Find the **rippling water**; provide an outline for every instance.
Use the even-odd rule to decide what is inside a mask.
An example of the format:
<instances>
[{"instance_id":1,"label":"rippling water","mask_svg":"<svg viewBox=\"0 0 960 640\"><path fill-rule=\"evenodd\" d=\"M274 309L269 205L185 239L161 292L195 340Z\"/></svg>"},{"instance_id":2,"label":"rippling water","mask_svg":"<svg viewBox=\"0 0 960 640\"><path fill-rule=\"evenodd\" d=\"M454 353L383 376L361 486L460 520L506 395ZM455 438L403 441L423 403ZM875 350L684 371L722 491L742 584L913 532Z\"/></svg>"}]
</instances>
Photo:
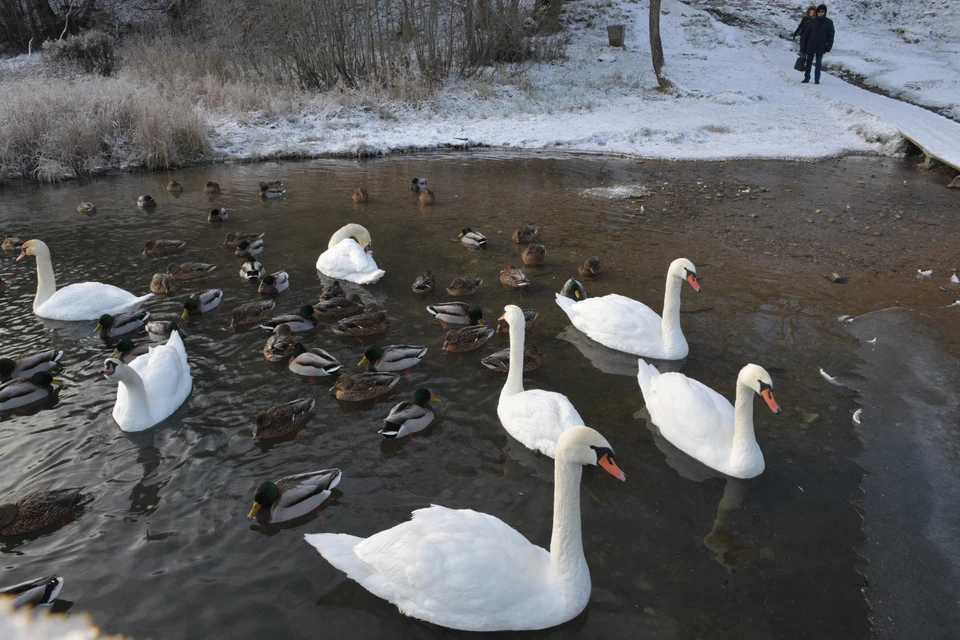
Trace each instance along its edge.
<instances>
[{"instance_id":1,"label":"rippling water","mask_svg":"<svg viewBox=\"0 0 960 640\"><path fill-rule=\"evenodd\" d=\"M545 354L541 371L526 375L526 384L567 393L587 422L608 437L629 480L621 484L594 469L586 470L582 492L584 544L594 586L590 606L578 619L537 637L867 637L867 612L860 590L860 521L848 503L859 495L860 470L849 459L860 447L850 425L851 399L824 386L816 371L849 357L849 341L835 324L839 304L821 283L800 284L779 264L747 264L737 255L702 238L649 232L630 217L639 203L581 198L581 187L697 179L697 165L546 156L539 158L463 154L207 167L172 174L122 175L87 184L7 189L0 200L0 232L42 239L50 246L59 286L90 279L145 293L152 275L171 261L199 260L219 266L211 276L146 304L154 319L175 318L188 292L213 286L225 290L221 311L187 321L186 345L195 379L190 399L171 418L145 433L123 434L110 417L116 390L99 372L110 349L91 333L94 323L52 327L32 315L36 263L0 255L0 275L11 287L0 295L0 335L5 356L56 346L65 350L59 403L32 415L11 415L0 421L0 498L40 488L85 485L96 498L72 523L36 538L0 540L0 584L56 572L67 579L62 596L107 630L139 637L320 637L452 637L462 635L406 618L335 571L301 537L306 532L344 532L364 536L406 520L411 510L433 504L476 509L499 516L539 545L550 543L553 465L509 439L496 418L496 403L505 377L480 366L481 354L443 355L443 334L423 307L446 298L443 292L418 301L409 290L415 276L431 268L441 288L458 275L482 275L486 281L472 301L494 322L507 302L541 311L528 340ZM589 294L623 293L661 309L666 266L681 254L697 264L704 293L683 288L681 321L692 351L682 370L732 398L737 371L749 361L770 370L784 415L773 416L757 401L757 433L768 464L765 473L752 483L714 478L655 438L644 417L634 361L579 338L553 300L553 293L593 253L603 259L604 276L587 286ZM290 273L291 288L278 298L278 313L316 301L323 283L313 267L332 233L349 221L371 230L375 257L387 274L377 286L354 287L368 304L387 310L392 326L381 342L429 346L428 358L376 406L338 404L323 381L314 385L263 362L264 331L229 329L229 310L258 296L237 274L241 261L219 244L230 229L266 231L264 267ZM245 517L260 481L327 466L343 468L344 478L320 516L277 527L260 527ZM376 432L389 407L425 386L442 399L435 425L412 441L384 442ZM258 445L250 436L256 412L270 405L305 396L317 398L315 412L299 439ZM536 222L548 251L545 268L525 268L533 286L523 293L502 288L497 275L506 263L522 264L509 234L524 222ZM730 180L823 172L818 165L730 163L712 171ZM365 347L323 329L304 337L307 345L325 347L352 371ZM189 244L179 257L143 257L144 241L175 237ZM428 177L438 204L424 208L405 191L413 176ZM465 224L488 235L489 251L469 252L455 238ZM255 191L259 179L284 179L289 197L261 203ZM211 226L205 216L213 204L230 210L230 222ZM136 199L148 192L160 205L148 214L136 208ZM354 206L349 196L357 185L369 189L371 202ZM214 199L200 192L207 179L220 182L224 194ZM86 218L74 210L82 199L97 204L98 213ZM173 176L185 185L177 199L163 187ZM507 346L506 336L494 336L486 353Z\"/></svg>"}]
</instances>

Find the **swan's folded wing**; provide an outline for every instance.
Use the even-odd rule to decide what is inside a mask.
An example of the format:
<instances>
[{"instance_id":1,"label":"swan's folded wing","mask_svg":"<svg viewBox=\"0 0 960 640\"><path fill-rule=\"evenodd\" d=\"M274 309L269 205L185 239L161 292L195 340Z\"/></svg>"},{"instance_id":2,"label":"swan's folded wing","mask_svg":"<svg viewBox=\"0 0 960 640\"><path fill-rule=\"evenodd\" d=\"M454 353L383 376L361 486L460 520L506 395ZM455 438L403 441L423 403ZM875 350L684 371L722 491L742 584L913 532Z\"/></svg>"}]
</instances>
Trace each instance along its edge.
<instances>
[{"instance_id":1,"label":"swan's folded wing","mask_svg":"<svg viewBox=\"0 0 960 640\"><path fill-rule=\"evenodd\" d=\"M676 373L667 373L654 378L651 385L656 397L650 407L651 415L656 423L665 422L695 448L706 447L713 451L716 441L731 438L734 425L734 407L726 398L707 386L682 374ZM696 453L689 450L690 446L684 446L684 450L692 454Z\"/></svg>"},{"instance_id":2,"label":"swan's folded wing","mask_svg":"<svg viewBox=\"0 0 960 640\"><path fill-rule=\"evenodd\" d=\"M153 415L157 421L168 416L180 406L192 387L192 379L182 340L177 332L173 332L165 344L151 347L150 352L135 359L130 366L141 376L151 407L162 407L161 415ZM151 413L156 413L152 408Z\"/></svg>"},{"instance_id":3,"label":"swan's folded wing","mask_svg":"<svg viewBox=\"0 0 960 640\"><path fill-rule=\"evenodd\" d=\"M40 315L49 319L67 321L94 320L104 313L116 314L130 310L138 305L139 299L131 293L112 285L92 282L85 282L68 285L58 290L37 309Z\"/></svg>"},{"instance_id":4,"label":"swan's folded wing","mask_svg":"<svg viewBox=\"0 0 960 640\"><path fill-rule=\"evenodd\" d=\"M372 536L356 545L354 552L372 571L368 578L358 580L365 588L397 605L403 612L442 623L483 615L483 611L500 612L523 606L531 594L540 594L546 582L550 555L545 550L532 544L518 532L495 517L470 510L456 510L434 506L414 511L412 520Z\"/></svg>"},{"instance_id":5,"label":"swan's folded wing","mask_svg":"<svg viewBox=\"0 0 960 640\"><path fill-rule=\"evenodd\" d=\"M503 412L500 416L506 430L515 438L530 449L538 451L552 458L555 454L555 447L561 433L571 427L584 424L583 420L567 397L559 393L541 390L529 390L505 399Z\"/></svg>"},{"instance_id":6,"label":"swan's folded wing","mask_svg":"<svg viewBox=\"0 0 960 640\"><path fill-rule=\"evenodd\" d=\"M569 315L574 325L597 342L614 349L638 354L655 356L662 350L661 319L659 315L647 306L635 300L616 294L611 294L578 302L572 306Z\"/></svg>"}]
</instances>

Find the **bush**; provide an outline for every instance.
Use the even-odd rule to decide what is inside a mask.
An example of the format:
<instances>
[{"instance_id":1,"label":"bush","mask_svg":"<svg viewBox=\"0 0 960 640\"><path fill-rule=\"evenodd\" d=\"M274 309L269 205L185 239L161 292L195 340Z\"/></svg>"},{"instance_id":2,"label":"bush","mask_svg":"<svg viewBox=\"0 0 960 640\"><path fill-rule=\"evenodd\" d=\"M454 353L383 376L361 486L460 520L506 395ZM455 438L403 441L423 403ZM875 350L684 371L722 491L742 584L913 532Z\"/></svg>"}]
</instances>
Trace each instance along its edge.
<instances>
[{"instance_id":1,"label":"bush","mask_svg":"<svg viewBox=\"0 0 960 640\"><path fill-rule=\"evenodd\" d=\"M113 73L115 66L115 53L114 40L105 33L98 31L89 31L82 34L71 36L61 40L49 40L44 43L43 48L44 55L50 62L60 65L66 64L74 66L85 73L91 74L95 73L104 76L109 76Z\"/></svg>"}]
</instances>

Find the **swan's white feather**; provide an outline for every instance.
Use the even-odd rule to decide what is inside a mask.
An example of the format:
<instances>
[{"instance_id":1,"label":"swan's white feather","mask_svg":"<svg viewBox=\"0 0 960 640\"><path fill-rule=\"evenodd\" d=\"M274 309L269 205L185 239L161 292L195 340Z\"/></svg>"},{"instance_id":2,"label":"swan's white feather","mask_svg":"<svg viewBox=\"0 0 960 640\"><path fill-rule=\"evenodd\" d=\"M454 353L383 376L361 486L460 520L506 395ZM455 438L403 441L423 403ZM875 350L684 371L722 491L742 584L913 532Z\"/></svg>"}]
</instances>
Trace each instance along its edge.
<instances>
[{"instance_id":1,"label":"swan's white feather","mask_svg":"<svg viewBox=\"0 0 960 640\"><path fill-rule=\"evenodd\" d=\"M113 413L113 417L124 431L142 431L169 417L187 398L192 388L192 378L185 348L178 332L173 332L165 344L151 347L149 352L134 359L129 365L141 378L147 399L146 412L132 402L127 386L121 382L118 386L117 398Z\"/></svg>"},{"instance_id":2,"label":"swan's white feather","mask_svg":"<svg viewBox=\"0 0 960 640\"><path fill-rule=\"evenodd\" d=\"M576 301L556 293L556 300L576 328L600 344L619 351L657 359L680 359L687 356L686 342L682 352L668 353L663 344L661 317L649 307L633 299L616 294Z\"/></svg>"},{"instance_id":3,"label":"swan's white feather","mask_svg":"<svg viewBox=\"0 0 960 640\"><path fill-rule=\"evenodd\" d=\"M153 294L137 297L133 294L113 285L91 282L83 282L69 285L57 290L50 298L34 308L35 314L41 317L61 321L82 321L95 320L104 314L116 315L138 309L146 299L152 298Z\"/></svg>"},{"instance_id":4,"label":"swan's white feather","mask_svg":"<svg viewBox=\"0 0 960 640\"><path fill-rule=\"evenodd\" d=\"M497 410L501 422L507 432L529 449L540 452L554 459L556 445L561 433L571 427L584 424L583 420L568 398L563 394L541 390L527 390L510 396L501 395Z\"/></svg>"},{"instance_id":5,"label":"swan's white feather","mask_svg":"<svg viewBox=\"0 0 960 640\"><path fill-rule=\"evenodd\" d=\"M532 544L518 532L497 518L470 510L455 510L437 506L414 511L413 519L365 539L339 534L309 534L304 537L331 563L374 594L395 604L404 614L450 628L477 631L539 629L557 625L577 615L585 602L583 593L565 594L551 588L550 553ZM589 580L585 595L589 598Z\"/></svg>"},{"instance_id":6,"label":"swan's white feather","mask_svg":"<svg viewBox=\"0 0 960 640\"><path fill-rule=\"evenodd\" d=\"M351 238L346 238L320 255L316 264L317 270L330 277L345 280L359 284L371 284L376 282L386 273L378 268L371 252L366 252L357 241Z\"/></svg>"}]
</instances>

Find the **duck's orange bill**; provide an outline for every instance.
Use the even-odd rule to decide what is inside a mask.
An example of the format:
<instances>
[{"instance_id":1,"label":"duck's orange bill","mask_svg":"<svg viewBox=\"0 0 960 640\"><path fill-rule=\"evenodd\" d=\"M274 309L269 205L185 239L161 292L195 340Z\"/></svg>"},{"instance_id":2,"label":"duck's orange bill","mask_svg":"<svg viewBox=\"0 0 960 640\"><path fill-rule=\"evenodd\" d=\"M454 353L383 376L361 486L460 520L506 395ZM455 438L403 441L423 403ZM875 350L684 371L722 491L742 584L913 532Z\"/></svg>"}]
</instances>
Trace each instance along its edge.
<instances>
[{"instance_id":1,"label":"duck's orange bill","mask_svg":"<svg viewBox=\"0 0 960 640\"><path fill-rule=\"evenodd\" d=\"M598 461L599 465L606 471L621 481L625 481L626 477L624 473L617 465L609 454L604 454Z\"/></svg>"},{"instance_id":2,"label":"duck's orange bill","mask_svg":"<svg viewBox=\"0 0 960 640\"><path fill-rule=\"evenodd\" d=\"M687 280L696 292L700 292L701 288L694 273L687 276Z\"/></svg>"},{"instance_id":3,"label":"duck's orange bill","mask_svg":"<svg viewBox=\"0 0 960 640\"><path fill-rule=\"evenodd\" d=\"M768 389L764 389L761 391L761 395L767 403L771 410L776 414L780 414L782 411L779 405L775 399L772 390Z\"/></svg>"}]
</instances>

